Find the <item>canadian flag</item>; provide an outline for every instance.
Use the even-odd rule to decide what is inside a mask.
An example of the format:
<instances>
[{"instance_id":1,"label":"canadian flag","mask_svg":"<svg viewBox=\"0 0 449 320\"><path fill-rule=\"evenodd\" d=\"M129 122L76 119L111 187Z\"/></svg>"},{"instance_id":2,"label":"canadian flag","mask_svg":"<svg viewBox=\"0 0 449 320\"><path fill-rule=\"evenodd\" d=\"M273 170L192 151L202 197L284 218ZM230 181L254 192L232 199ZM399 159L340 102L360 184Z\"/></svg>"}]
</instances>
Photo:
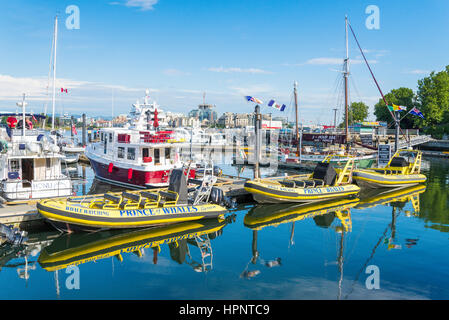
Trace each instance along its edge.
<instances>
[{"instance_id":1,"label":"canadian flag","mask_svg":"<svg viewBox=\"0 0 449 320\"><path fill-rule=\"evenodd\" d=\"M64 93L68 93L68 90L63 88L61 88L61 93L66 92Z\"/></svg>"}]
</instances>

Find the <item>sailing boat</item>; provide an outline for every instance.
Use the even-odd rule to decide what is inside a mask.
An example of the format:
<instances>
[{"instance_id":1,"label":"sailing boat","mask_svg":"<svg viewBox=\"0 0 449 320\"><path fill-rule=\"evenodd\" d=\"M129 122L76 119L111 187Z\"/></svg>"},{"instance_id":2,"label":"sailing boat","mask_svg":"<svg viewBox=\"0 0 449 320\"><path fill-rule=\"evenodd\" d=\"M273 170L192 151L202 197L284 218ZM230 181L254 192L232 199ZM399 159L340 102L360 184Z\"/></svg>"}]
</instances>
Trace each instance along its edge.
<instances>
[{"instance_id":1,"label":"sailing boat","mask_svg":"<svg viewBox=\"0 0 449 320\"><path fill-rule=\"evenodd\" d=\"M349 69L348 29L348 20L345 16L345 36L346 54L343 65L345 112L345 131L343 135L335 134L308 133L304 134L301 125L301 132L299 133L298 109L297 82L294 83L295 111L296 117L296 140L290 141L290 147L282 148L280 154L281 154L280 161L281 165L285 165L290 168L296 168L294 167L304 168L304 165L294 166L302 162L311 163L321 162L330 154L337 154L344 157L335 158L331 161L338 162L348 161L351 157L359 167L370 167L376 157L376 152L371 152L370 154L361 152L355 152L355 150L349 150L349 146L351 141L351 136L349 130L349 90L348 79L350 74ZM333 148L326 148L322 147L318 148L307 147L303 147L303 141L309 141L320 144L345 145L345 148L341 147L339 149ZM295 148L291 146L296 144L296 153L294 150Z\"/></svg>"}]
</instances>

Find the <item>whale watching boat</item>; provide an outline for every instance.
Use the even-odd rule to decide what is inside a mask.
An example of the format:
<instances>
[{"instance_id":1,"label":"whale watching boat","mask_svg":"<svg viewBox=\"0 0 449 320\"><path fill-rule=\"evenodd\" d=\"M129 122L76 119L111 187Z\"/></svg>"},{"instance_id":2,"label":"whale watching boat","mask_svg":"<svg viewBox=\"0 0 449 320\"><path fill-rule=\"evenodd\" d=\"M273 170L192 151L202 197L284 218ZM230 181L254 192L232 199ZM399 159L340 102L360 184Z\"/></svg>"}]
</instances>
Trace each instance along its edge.
<instances>
[{"instance_id":1,"label":"whale watching boat","mask_svg":"<svg viewBox=\"0 0 449 320\"><path fill-rule=\"evenodd\" d=\"M224 215L227 210L221 203L225 201L221 190L212 186L216 181L216 177L209 175L205 175L202 180L189 179L189 185L196 183L197 187L187 188L187 174L183 168L173 170L170 176L170 186L165 190L151 191L151 190L115 193L44 200L37 204L38 211L43 216L56 228L64 232L81 231L89 231L101 229L128 228L146 227L181 222L197 220L205 218L216 218Z\"/></svg>"},{"instance_id":2,"label":"whale watching boat","mask_svg":"<svg viewBox=\"0 0 449 320\"><path fill-rule=\"evenodd\" d=\"M245 190L253 195L254 200L260 203L300 202L305 203L316 201L321 201L351 196L356 195L361 189L352 183L352 173L354 166L354 159L345 157L347 160L342 168L335 167L331 160L339 155L329 155L322 162L317 164L312 174L300 175L301 176L287 177L282 180L262 179L258 179L247 181L244 185Z\"/></svg>"},{"instance_id":3,"label":"whale watching boat","mask_svg":"<svg viewBox=\"0 0 449 320\"><path fill-rule=\"evenodd\" d=\"M159 112L156 103L149 104L148 89L143 104L137 103L133 105L131 112L131 121L126 128L102 128L99 133L100 141L91 144L86 148L85 155L89 160L97 178L109 183L136 189L141 188L164 187L168 185L170 171L183 166L180 156L180 148L185 147L184 140L176 139L173 131L160 131ZM193 166L189 171L191 179L195 177L195 170Z\"/></svg>"},{"instance_id":4,"label":"whale watching boat","mask_svg":"<svg viewBox=\"0 0 449 320\"><path fill-rule=\"evenodd\" d=\"M70 178L62 173L62 167L61 163L64 156L60 152L59 147L56 145L54 137L48 136L42 131L33 128L33 120L39 119L43 116L30 114L25 112L25 108L26 104L24 95L23 101L16 104L22 107L22 114L10 113L4 113L0 115L1 116L7 117L7 126L0 128L0 188L2 196L8 201L15 201L55 197L68 196L72 194L72 184Z\"/></svg>"},{"instance_id":5,"label":"whale watching boat","mask_svg":"<svg viewBox=\"0 0 449 320\"><path fill-rule=\"evenodd\" d=\"M384 168L362 169L354 170L353 177L354 181L361 187L375 188L396 187L403 187L412 186L426 181L426 176L420 173L421 166L422 152L417 150L412 150L402 149L397 151Z\"/></svg>"}]
</instances>

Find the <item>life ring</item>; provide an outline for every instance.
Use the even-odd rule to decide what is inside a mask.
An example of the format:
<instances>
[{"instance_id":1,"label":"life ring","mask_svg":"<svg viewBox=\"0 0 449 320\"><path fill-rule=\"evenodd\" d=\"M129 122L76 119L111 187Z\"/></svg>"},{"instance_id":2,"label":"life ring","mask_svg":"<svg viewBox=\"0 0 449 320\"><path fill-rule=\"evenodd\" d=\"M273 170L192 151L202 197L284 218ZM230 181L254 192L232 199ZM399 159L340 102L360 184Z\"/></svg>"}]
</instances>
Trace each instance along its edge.
<instances>
[{"instance_id":1,"label":"life ring","mask_svg":"<svg viewBox=\"0 0 449 320\"><path fill-rule=\"evenodd\" d=\"M11 116L7 118L7 123L8 127L12 129L16 127L18 121L15 117Z\"/></svg>"}]
</instances>

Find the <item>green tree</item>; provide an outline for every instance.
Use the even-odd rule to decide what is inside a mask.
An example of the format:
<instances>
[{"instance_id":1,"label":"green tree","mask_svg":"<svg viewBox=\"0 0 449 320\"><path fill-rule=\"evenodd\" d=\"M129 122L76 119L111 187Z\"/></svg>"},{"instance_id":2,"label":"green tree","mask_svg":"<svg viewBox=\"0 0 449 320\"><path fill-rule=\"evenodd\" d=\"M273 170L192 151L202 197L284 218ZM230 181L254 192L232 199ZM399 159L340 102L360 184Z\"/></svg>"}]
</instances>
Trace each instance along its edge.
<instances>
[{"instance_id":1,"label":"green tree","mask_svg":"<svg viewBox=\"0 0 449 320\"><path fill-rule=\"evenodd\" d=\"M369 106L362 102L352 102L349 107L348 110L348 123L349 125L353 125L354 123L359 122L365 121L368 116L368 112ZM339 127L344 127L345 125L345 114L343 118L343 123L340 124Z\"/></svg>"},{"instance_id":2,"label":"green tree","mask_svg":"<svg viewBox=\"0 0 449 320\"><path fill-rule=\"evenodd\" d=\"M416 106L416 96L411 88L400 87L400 88L391 90L390 92L385 95L385 99L389 105L393 104L407 107L407 112ZM374 113L377 121L383 121L389 123L393 122L392 116L385 104L384 99L379 99L379 101L374 107ZM414 121L415 116L409 114L405 118L401 120L401 128L412 128L416 127ZM402 117L406 112L400 112Z\"/></svg>"},{"instance_id":3,"label":"green tree","mask_svg":"<svg viewBox=\"0 0 449 320\"><path fill-rule=\"evenodd\" d=\"M420 111L425 115L425 120L416 116L415 123L421 127L427 127L427 131L432 134L437 133L437 137L443 133L449 133L449 125L447 125L449 121L449 64L444 70L437 73L433 72L428 76L418 81L417 101Z\"/></svg>"}]
</instances>

